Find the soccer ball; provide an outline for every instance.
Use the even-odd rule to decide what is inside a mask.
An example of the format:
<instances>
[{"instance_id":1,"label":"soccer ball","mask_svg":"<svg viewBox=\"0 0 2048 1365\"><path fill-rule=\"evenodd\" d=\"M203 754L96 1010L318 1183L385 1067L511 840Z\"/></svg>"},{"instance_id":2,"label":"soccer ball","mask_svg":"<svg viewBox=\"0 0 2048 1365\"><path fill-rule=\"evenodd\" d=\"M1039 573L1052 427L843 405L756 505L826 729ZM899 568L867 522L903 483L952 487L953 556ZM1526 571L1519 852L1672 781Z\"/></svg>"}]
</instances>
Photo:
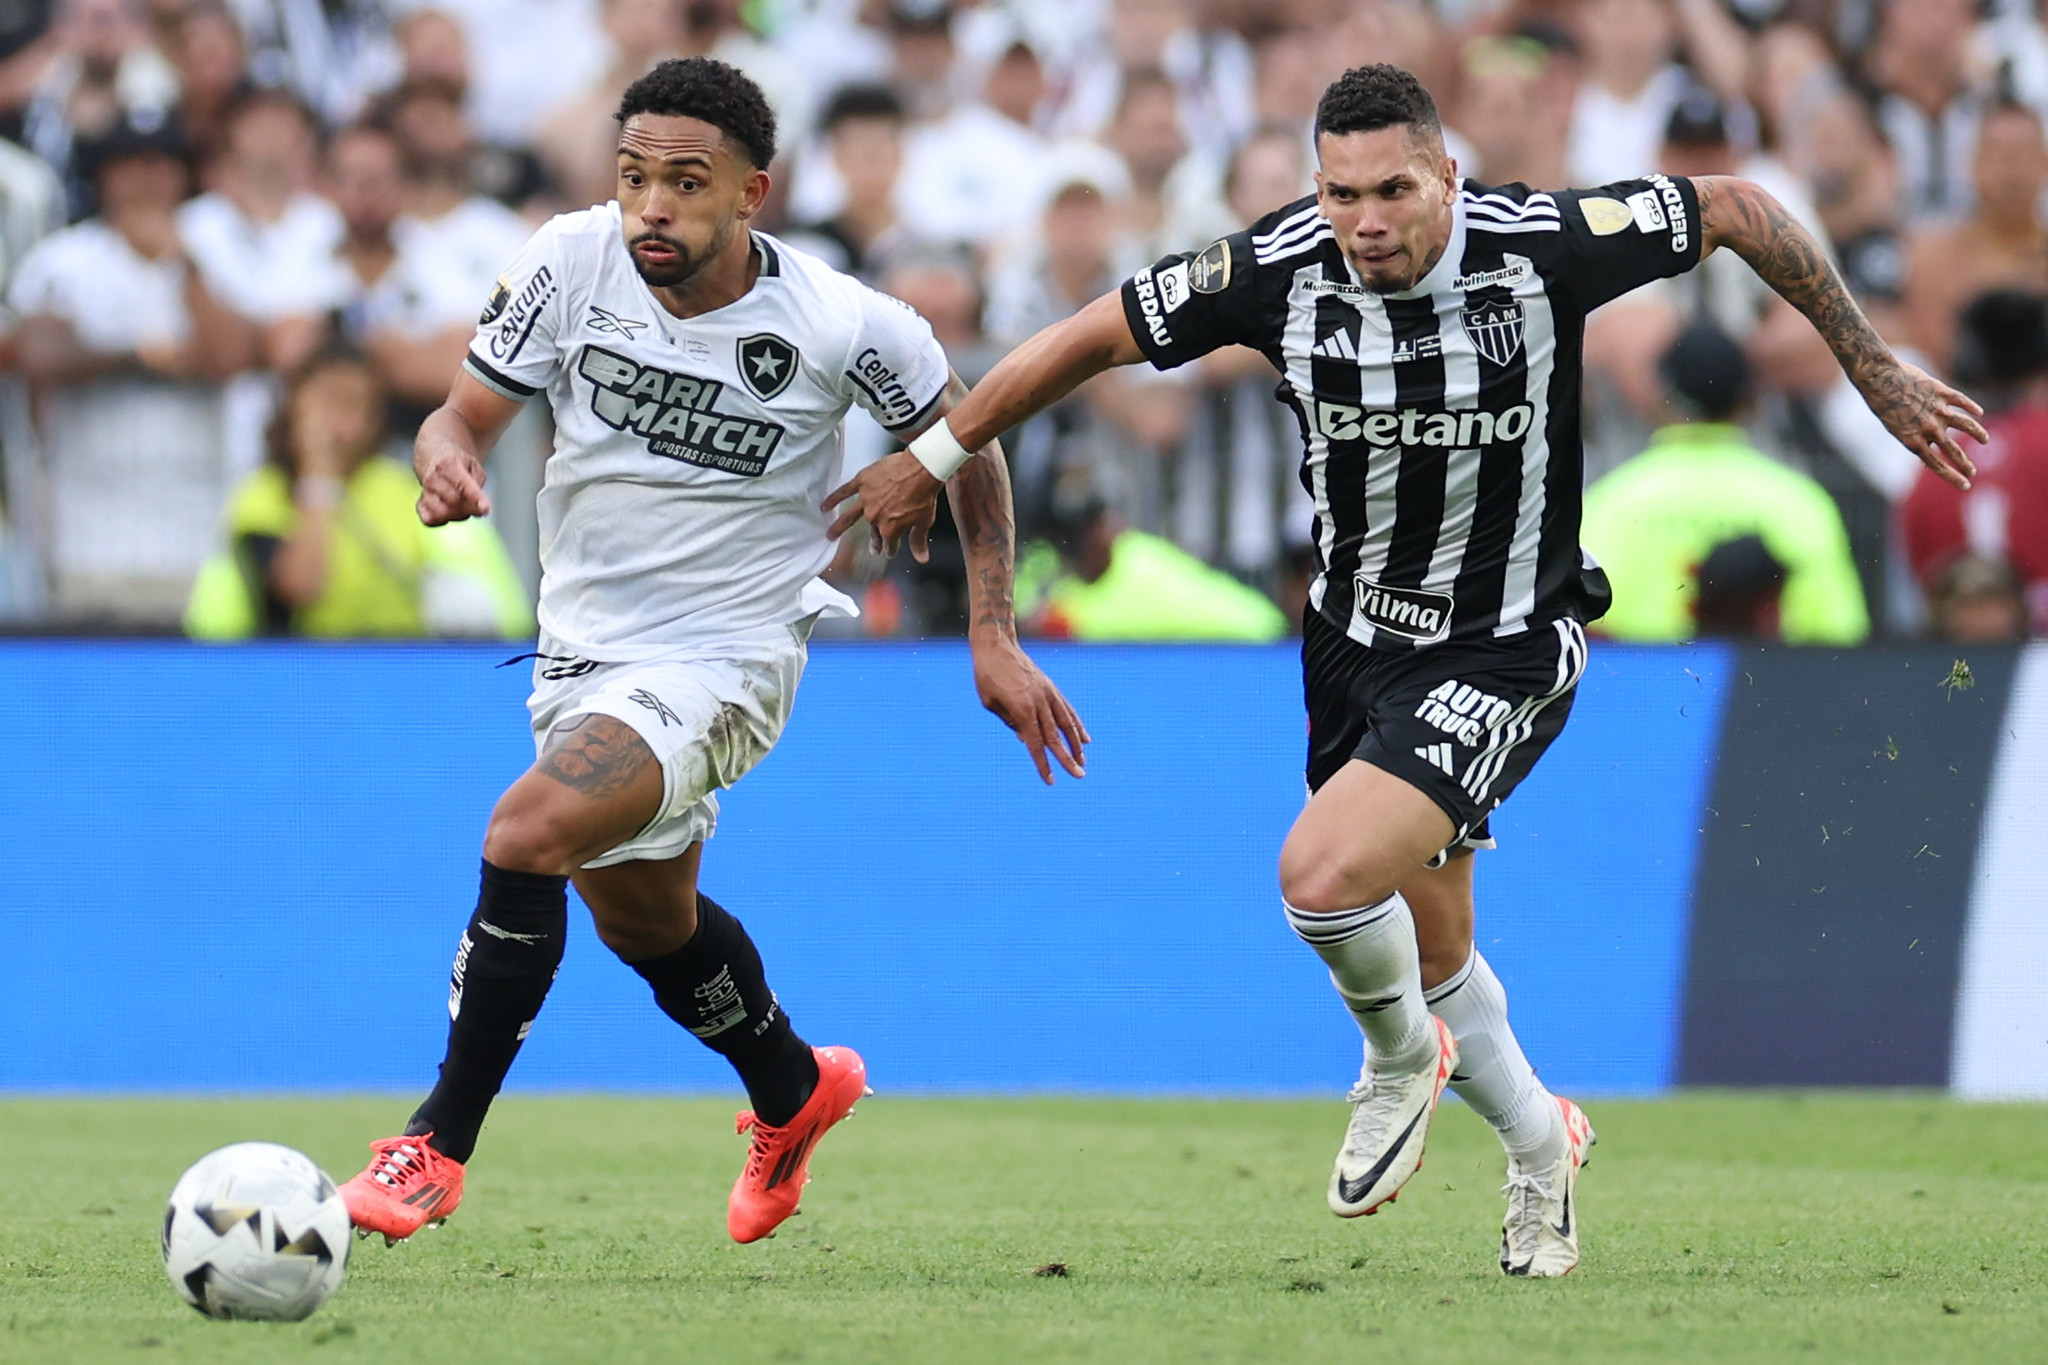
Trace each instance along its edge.
<instances>
[{"instance_id":1,"label":"soccer ball","mask_svg":"<svg viewBox=\"0 0 2048 1365\"><path fill-rule=\"evenodd\" d=\"M196 1309L213 1318L295 1321L308 1317L342 1285L346 1270L352 1224L334 1182L308 1156L281 1145L247 1141L213 1151L187 1170L170 1193L161 1237L165 1268L173 1288Z\"/></svg>"}]
</instances>

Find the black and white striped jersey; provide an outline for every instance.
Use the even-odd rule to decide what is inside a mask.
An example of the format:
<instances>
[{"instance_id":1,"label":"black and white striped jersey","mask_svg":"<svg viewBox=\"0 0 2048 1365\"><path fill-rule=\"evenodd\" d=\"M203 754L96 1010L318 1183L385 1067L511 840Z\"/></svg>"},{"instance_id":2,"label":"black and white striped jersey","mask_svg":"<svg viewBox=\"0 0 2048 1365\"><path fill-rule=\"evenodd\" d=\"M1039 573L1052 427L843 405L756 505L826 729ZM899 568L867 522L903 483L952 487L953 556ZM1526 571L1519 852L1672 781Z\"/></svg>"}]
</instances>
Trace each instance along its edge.
<instances>
[{"instance_id":1,"label":"black and white striped jersey","mask_svg":"<svg viewBox=\"0 0 2048 1365\"><path fill-rule=\"evenodd\" d=\"M1450 640L1510 636L1559 617L1594 620L1609 602L1604 576L1580 550L1582 333L1591 309L1649 281L1689 270L1701 257L1697 196L1690 181L1657 176L1587 190L1548 192L1464 183L1454 206L1452 235L1440 262L1411 290L1381 295L1362 287L1312 197L1295 202L1199 253L1168 256L1124 283L1122 298L1134 336L1153 365L1169 370L1233 342L1264 352L1284 377L1276 394L1298 417L1305 452L1301 479L1314 500L1317 562L1309 603L1336 627L1366 646L1400 652Z\"/></svg>"}]
</instances>

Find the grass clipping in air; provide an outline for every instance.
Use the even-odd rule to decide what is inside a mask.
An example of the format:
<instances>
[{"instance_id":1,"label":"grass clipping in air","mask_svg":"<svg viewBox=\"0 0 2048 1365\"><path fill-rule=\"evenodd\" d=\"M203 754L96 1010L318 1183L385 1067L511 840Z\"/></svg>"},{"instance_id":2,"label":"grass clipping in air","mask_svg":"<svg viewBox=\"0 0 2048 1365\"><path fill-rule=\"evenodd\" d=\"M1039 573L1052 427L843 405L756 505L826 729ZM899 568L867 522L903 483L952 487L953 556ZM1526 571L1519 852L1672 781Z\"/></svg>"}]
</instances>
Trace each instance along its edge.
<instances>
[{"instance_id":1,"label":"grass clipping in air","mask_svg":"<svg viewBox=\"0 0 2048 1365\"><path fill-rule=\"evenodd\" d=\"M2048 1113L2038 1106L1969 1106L1929 1097L1695 1095L1653 1102L1588 1102L1601 1139L1580 1190L1586 1261L1564 1282L1506 1281L1495 1267L1503 1160L1491 1135L1462 1105L1446 1104L1424 1167L1395 1207L1346 1222L1325 1211L1323 1189L1345 1111L1333 1103L871 1100L821 1147L803 1212L774 1241L739 1248L723 1232L724 1197L743 1155L726 1103L652 1099L507 1098L487 1126L462 1209L448 1225L396 1248L359 1241L341 1294L304 1324L211 1323L175 1300L156 1251L163 1198L179 1171L207 1149L248 1137L291 1143L345 1179L406 1110L403 1101L0 1101L0 1362L89 1362L756 1362L1241 1361L2009 1361L2048 1359Z\"/></svg>"}]
</instances>

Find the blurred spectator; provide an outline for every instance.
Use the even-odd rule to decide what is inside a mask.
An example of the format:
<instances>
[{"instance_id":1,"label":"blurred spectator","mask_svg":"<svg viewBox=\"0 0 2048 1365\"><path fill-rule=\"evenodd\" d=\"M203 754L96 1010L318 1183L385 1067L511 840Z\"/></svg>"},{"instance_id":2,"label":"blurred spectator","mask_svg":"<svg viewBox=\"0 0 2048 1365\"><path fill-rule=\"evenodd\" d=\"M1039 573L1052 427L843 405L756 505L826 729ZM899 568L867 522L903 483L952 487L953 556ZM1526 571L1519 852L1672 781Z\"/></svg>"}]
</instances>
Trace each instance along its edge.
<instances>
[{"instance_id":1,"label":"blurred spectator","mask_svg":"<svg viewBox=\"0 0 2048 1365\"><path fill-rule=\"evenodd\" d=\"M889 37L890 55L889 83L902 96L910 116L919 121L936 120L950 110L959 92L956 71L957 50L952 37L953 7L949 0L886 0L883 27Z\"/></svg>"},{"instance_id":2,"label":"blurred spectator","mask_svg":"<svg viewBox=\"0 0 2048 1365\"><path fill-rule=\"evenodd\" d=\"M1483 37L1468 43L1463 58L1463 77L1452 123L1469 143L1475 158L1473 164L1460 163L1460 173L1488 184L1524 183L1540 188L1562 188L1567 182L1565 155L1568 114L1551 97L1546 77L1551 59L1546 49L1531 39Z\"/></svg>"},{"instance_id":3,"label":"blurred spectator","mask_svg":"<svg viewBox=\"0 0 2048 1365\"><path fill-rule=\"evenodd\" d=\"M2028 611L2018 574L2008 561L1968 552L1951 558L1929 586L1929 610L1931 631L1936 637L1960 644L2011 643L2028 638Z\"/></svg>"},{"instance_id":4,"label":"blurred spectator","mask_svg":"<svg viewBox=\"0 0 2048 1365\"><path fill-rule=\"evenodd\" d=\"M910 130L906 142L906 165L897 200L904 216L924 236L972 241L985 247L1012 233L1038 211L1057 151L1035 124L1046 93L1045 74L1035 50L1020 40L1013 43L989 66L978 98L962 98L944 116Z\"/></svg>"},{"instance_id":5,"label":"blurred spectator","mask_svg":"<svg viewBox=\"0 0 2048 1365\"><path fill-rule=\"evenodd\" d=\"M1970 303L1960 321L1956 371L1958 381L1985 405L1989 444L1970 450L1978 471L1967 494L1922 471L1900 509L1900 522L1911 568L1932 602L1939 602L1950 565L1964 556L2010 563L2023 587L2035 633L2048 635L2048 304L2039 295L2010 292L1991 293Z\"/></svg>"},{"instance_id":6,"label":"blurred spectator","mask_svg":"<svg viewBox=\"0 0 2048 1365\"><path fill-rule=\"evenodd\" d=\"M604 0L600 11L604 31L611 44L611 62L590 88L551 112L534 138L535 150L567 203L578 207L606 202L614 197L617 174L617 126L614 115L624 88L665 58L684 55L684 0Z\"/></svg>"},{"instance_id":7,"label":"blurred spectator","mask_svg":"<svg viewBox=\"0 0 2048 1365\"><path fill-rule=\"evenodd\" d=\"M1252 49L1239 34L1216 25L1203 26L1200 7L1188 0L1109 0L1104 13L1104 42L1081 51L1060 107L1058 131L1072 137L1103 136L1125 101L1125 84L1135 71L1162 71L1173 87L1180 126L1187 143L1218 161L1256 122Z\"/></svg>"},{"instance_id":8,"label":"blurred spectator","mask_svg":"<svg viewBox=\"0 0 2048 1365\"><path fill-rule=\"evenodd\" d=\"M1946 368L1951 362L1957 313L1965 302L1994 287L2048 291L2048 229L2042 226L2039 210L2048 181L2048 140L2035 113L2021 104L2000 103L1985 111L1972 164L1975 206L1967 218L1953 225L1921 230L1909 243L1906 302L1917 345L1938 365Z\"/></svg>"},{"instance_id":9,"label":"blurred spectator","mask_svg":"<svg viewBox=\"0 0 2048 1365\"><path fill-rule=\"evenodd\" d=\"M1328 81L1325 59L1312 32L1304 28L1280 31L1262 40L1254 51L1254 119L1259 126L1278 126L1293 130L1305 148L1312 146L1312 128L1317 102Z\"/></svg>"},{"instance_id":10,"label":"blurred spectator","mask_svg":"<svg viewBox=\"0 0 2048 1365\"><path fill-rule=\"evenodd\" d=\"M1782 599L1789 571L1771 552L1759 535L1746 535L1714 546L1699 564L1694 610L1696 638L1769 640L1781 638Z\"/></svg>"},{"instance_id":11,"label":"blurred spectator","mask_svg":"<svg viewBox=\"0 0 2048 1365\"><path fill-rule=\"evenodd\" d=\"M211 188L179 209L179 228L186 248L220 301L256 326L259 336L258 365L284 373L301 365L324 338L327 312L348 297L347 283L332 259L345 230L334 206L312 192L317 171L318 130L306 108L285 92L258 90L240 95L226 116L224 150L210 169Z\"/></svg>"},{"instance_id":12,"label":"blurred spectator","mask_svg":"<svg viewBox=\"0 0 2048 1365\"><path fill-rule=\"evenodd\" d=\"M464 188L515 209L538 209L545 215L589 205L560 200L537 156L528 148L493 145L479 141L465 113L459 88L440 80L422 79L408 82L386 97L379 118L389 124L404 146L409 166L436 166L435 174L461 183ZM603 198L612 197L608 187Z\"/></svg>"},{"instance_id":13,"label":"blurred spectator","mask_svg":"<svg viewBox=\"0 0 2048 1365\"><path fill-rule=\"evenodd\" d=\"M396 7L430 12L412 14L400 28L404 82L452 80L467 97L466 112L480 139L489 145L530 147L550 113L588 88L603 72L609 56L599 17L599 0L434 0L430 7L402 0ZM450 42L449 23L459 28L460 42ZM456 56L463 62L460 73L446 68Z\"/></svg>"},{"instance_id":14,"label":"blurred spectator","mask_svg":"<svg viewBox=\"0 0 2048 1365\"><path fill-rule=\"evenodd\" d=\"M1820 100L1801 125L1802 146L1798 159L1805 166L1818 220L1834 244L1845 281L1878 331L1895 345L1907 340L1901 310L1907 276L1896 161L1875 126L1866 104L1845 89L1837 88Z\"/></svg>"},{"instance_id":15,"label":"blurred spectator","mask_svg":"<svg viewBox=\"0 0 2048 1365\"><path fill-rule=\"evenodd\" d=\"M1598 185L1643 174L1656 164L1657 147L1688 79L1674 60L1678 34L1670 0L1579 0L1573 11L1577 21L1574 33L1584 60L1584 76L1577 95L1569 133L1567 167L1572 185Z\"/></svg>"},{"instance_id":16,"label":"blurred spectator","mask_svg":"<svg viewBox=\"0 0 2048 1365\"><path fill-rule=\"evenodd\" d=\"M200 165L208 164L224 151L226 118L235 97L248 83L248 55L242 32L223 0L197 0L180 15L172 30L168 51L176 67L180 89L176 116Z\"/></svg>"},{"instance_id":17,"label":"blurred spectator","mask_svg":"<svg viewBox=\"0 0 2048 1365\"><path fill-rule=\"evenodd\" d=\"M345 330L366 355L394 400L397 419L412 427L445 398L473 332L480 300L487 299L496 278L530 234L523 220L493 200L468 194L459 167L428 157L407 164L396 140L381 128L359 124L335 135L327 157L329 190L346 223L347 236L338 250L358 289L342 316Z\"/></svg>"},{"instance_id":18,"label":"blurred spectator","mask_svg":"<svg viewBox=\"0 0 2048 1365\"><path fill-rule=\"evenodd\" d=\"M1754 535L1787 570L1781 613L1783 638L1794 643L1855 644L1869 635L1869 619L1841 518L1829 496L1817 483L1755 451L1736 422L1748 397L1752 374L1739 346L1709 323L1692 324L1665 353L1661 368L1678 421L1655 432L1649 450L1599 481L1587 492L1581 542L1608 572L1615 602L1597 628L1617 638L1638 641L1687 639L1699 628L1693 613L1701 566L1716 545Z\"/></svg>"},{"instance_id":19,"label":"blurred spectator","mask_svg":"<svg viewBox=\"0 0 2048 1365\"><path fill-rule=\"evenodd\" d=\"M20 316L19 361L37 388L45 522L42 548L52 619L71 624L156 629L174 627L191 578L208 551L228 478L223 456L220 380L247 363L249 338L217 302L181 247L176 211L188 188L183 147L174 125L160 118L117 125L90 153L101 215L47 238L30 251L11 283L10 304Z\"/></svg>"},{"instance_id":20,"label":"blurred spectator","mask_svg":"<svg viewBox=\"0 0 2048 1365\"><path fill-rule=\"evenodd\" d=\"M126 118L160 117L178 100L177 74L151 43L140 0L65 0L56 28L54 57L43 70L24 111L22 141L65 178L73 219L93 213L90 178L75 156L79 147L103 137Z\"/></svg>"},{"instance_id":21,"label":"blurred spectator","mask_svg":"<svg viewBox=\"0 0 2048 1365\"><path fill-rule=\"evenodd\" d=\"M385 401L376 376L363 357L336 345L317 354L291 382L272 428L268 461L236 489L227 512L229 550L207 563L192 592L185 619L189 634L223 640L258 634L338 638L440 635L516 636L532 629L532 617L509 559L487 520L472 520L430 529L422 526L414 509L420 491L408 467L382 453Z\"/></svg>"},{"instance_id":22,"label":"blurred spectator","mask_svg":"<svg viewBox=\"0 0 2048 1365\"><path fill-rule=\"evenodd\" d=\"M1863 73L1877 93L1878 118L1887 141L1899 159L1906 216L1915 225L1965 212L1972 202L1971 165L1982 107L1973 85L1969 57L1975 12L1972 0L1899 0L1877 7L1878 30Z\"/></svg>"},{"instance_id":23,"label":"blurred spectator","mask_svg":"<svg viewBox=\"0 0 2048 1365\"><path fill-rule=\"evenodd\" d=\"M315 193L317 129L308 110L287 92L252 90L239 96L226 115L224 150L209 169L212 189L180 207L177 220L183 247L204 278L209 292L252 333L254 342L246 371L231 381L225 395L224 454L230 471L239 474L255 467L263 457L264 431L277 398L277 374L294 371L326 339L329 314L352 294L351 282L333 254L346 232L338 211Z\"/></svg>"},{"instance_id":24,"label":"blurred spectator","mask_svg":"<svg viewBox=\"0 0 2048 1365\"><path fill-rule=\"evenodd\" d=\"M1186 553L1170 541L1133 529L1097 495L1058 500L1048 529L1061 571L1044 589L1040 603L1030 615L1031 627L1039 635L1092 641L1183 640L1266 641L1288 633L1288 621L1268 597ZM1052 567L1041 553L1033 567L1039 574Z\"/></svg>"},{"instance_id":25,"label":"blurred spectator","mask_svg":"<svg viewBox=\"0 0 2048 1365\"><path fill-rule=\"evenodd\" d=\"M790 234L790 242L821 257L835 268L869 279L881 256L904 241L908 235L896 209L904 162L902 103L887 86L853 86L841 90L829 101L821 121L821 130L844 200L837 214L802 227Z\"/></svg>"},{"instance_id":26,"label":"blurred spectator","mask_svg":"<svg viewBox=\"0 0 2048 1365\"><path fill-rule=\"evenodd\" d=\"M258 85L290 87L330 127L360 117L371 97L399 80L401 58L391 30L390 5L383 0L234 0L252 55L249 68Z\"/></svg>"}]
</instances>

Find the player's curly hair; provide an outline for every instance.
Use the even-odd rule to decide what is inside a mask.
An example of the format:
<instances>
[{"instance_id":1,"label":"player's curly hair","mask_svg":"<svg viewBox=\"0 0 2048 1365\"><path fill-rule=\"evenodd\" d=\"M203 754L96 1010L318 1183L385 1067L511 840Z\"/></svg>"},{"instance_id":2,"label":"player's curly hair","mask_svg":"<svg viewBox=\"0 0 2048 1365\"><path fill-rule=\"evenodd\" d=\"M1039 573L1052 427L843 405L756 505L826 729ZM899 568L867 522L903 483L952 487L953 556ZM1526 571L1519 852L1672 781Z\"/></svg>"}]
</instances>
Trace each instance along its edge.
<instances>
[{"instance_id":1,"label":"player's curly hair","mask_svg":"<svg viewBox=\"0 0 2048 1365\"><path fill-rule=\"evenodd\" d=\"M777 120L758 84L736 68L713 58L696 56L665 60L625 89L615 118L622 125L635 115L648 114L696 118L717 128L735 144L753 166L764 169L773 161L777 148Z\"/></svg>"},{"instance_id":2,"label":"player's curly hair","mask_svg":"<svg viewBox=\"0 0 2048 1365\"><path fill-rule=\"evenodd\" d=\"M1406 126L1441 139L1441 120L1431 95L1409 71L1386 63L1351 68L1329 85L1318 102L1314 133L1338 135L1372 131L1395 126Z\"/></svg>"}]
</instances>

